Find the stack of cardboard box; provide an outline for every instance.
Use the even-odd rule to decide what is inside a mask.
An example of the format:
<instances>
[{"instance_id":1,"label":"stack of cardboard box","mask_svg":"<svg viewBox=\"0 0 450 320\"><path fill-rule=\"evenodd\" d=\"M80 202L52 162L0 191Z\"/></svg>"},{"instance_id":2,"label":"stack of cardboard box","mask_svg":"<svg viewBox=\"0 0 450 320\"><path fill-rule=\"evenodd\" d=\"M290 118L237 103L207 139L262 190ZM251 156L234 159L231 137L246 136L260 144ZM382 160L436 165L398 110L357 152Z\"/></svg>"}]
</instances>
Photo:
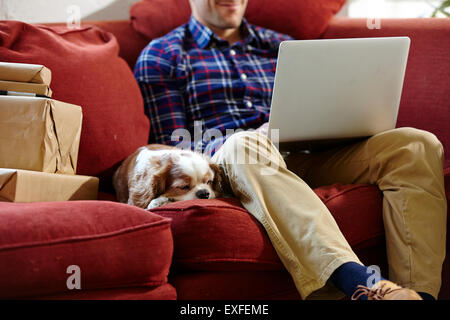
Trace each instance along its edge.
<instances>
[{"instance_id":1,"label":"stack of cardboard box","mask_svg":"<svg viewBox=\"0 0 450 320\"><path fill-rule=\"evenodd\" d=\"M52 92L50 88L51 76L51 70L41 65L10 63L0 62L0 201L23 202L81 200L93 200L97 198L98 186L98 178L86 176L76 175L76 169L82 122L82 107L51 99Z\"/></svg>"}]
</instances>

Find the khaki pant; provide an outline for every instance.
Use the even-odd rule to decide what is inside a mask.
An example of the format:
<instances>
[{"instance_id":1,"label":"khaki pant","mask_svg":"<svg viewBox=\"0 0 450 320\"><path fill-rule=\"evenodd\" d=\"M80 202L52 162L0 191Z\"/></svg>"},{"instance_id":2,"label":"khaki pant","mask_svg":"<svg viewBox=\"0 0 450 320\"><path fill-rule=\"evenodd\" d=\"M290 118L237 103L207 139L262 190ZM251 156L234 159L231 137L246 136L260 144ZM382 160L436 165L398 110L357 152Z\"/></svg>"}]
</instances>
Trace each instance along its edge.
<instances>
[{"instance_id":1,"label":"khaki pant","mask_svg":"<svg viewBox=\"0 0 450 320\"><path fill-rule=\"evenodd\" d=\"M245 208L261 222L281 260L291 275L299 292L304 299L313 292L323 287L334 270L345 262L360 262L341 233L332 215L311 188L336 183L350 184L359 183L375 184L383 193L383 212L390 280L420 292L426 292L437 297L440 288L442 264L445 256L446 230L446 201L443 177L443 147L434 134L411 128L400 128L381 133L361 142L319 153L304 153L292 154L284 160L274 145L263 135L252 132L239 132L229 138L213 157L213 161L220 165L229 179L230 186Z\"/></svg>"}]
</instances>

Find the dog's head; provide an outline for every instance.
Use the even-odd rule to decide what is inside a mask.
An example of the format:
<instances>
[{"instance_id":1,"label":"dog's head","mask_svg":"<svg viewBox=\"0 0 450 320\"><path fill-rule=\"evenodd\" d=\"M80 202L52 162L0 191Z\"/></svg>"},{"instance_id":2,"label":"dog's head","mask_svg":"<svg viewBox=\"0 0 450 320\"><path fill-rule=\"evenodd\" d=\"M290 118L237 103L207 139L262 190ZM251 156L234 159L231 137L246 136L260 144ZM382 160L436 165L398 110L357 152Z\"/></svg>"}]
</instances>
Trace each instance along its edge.
<instances>
[{"instance_id":1,"label":"dog's head","mask_svg":"<svg viewBox=\"0 0 450 320\"><path fill-rule=\"evenodd\" d=\"M223 188L226 184L224 182L224 176L218 166L212 163L209 158L195 152L176 149L171 149L151 150L144 147L139 150L135 159L135 165L130 178L131 183L129 184L130 190L131 203L140 207L146 208L151 200L161 197L165 197L173 201L191 200L198 199L211 199L222 195Z\"/></svg>"},{"instance_id":2,"label":"dog's head","mask_svg":"<svg viewBox=\"0 0 450 320\"><path fill-rule=\"evenodd\" d=\"M188 151L177 152L169 153L165 161L166 169L162 174L163 175L160 179L163 189L161 195L165 197L176 201L200 199L211 199L216 197L216 186L217 172L218 168L207 159L200 154Z\"/></svg>"}]
</instances>

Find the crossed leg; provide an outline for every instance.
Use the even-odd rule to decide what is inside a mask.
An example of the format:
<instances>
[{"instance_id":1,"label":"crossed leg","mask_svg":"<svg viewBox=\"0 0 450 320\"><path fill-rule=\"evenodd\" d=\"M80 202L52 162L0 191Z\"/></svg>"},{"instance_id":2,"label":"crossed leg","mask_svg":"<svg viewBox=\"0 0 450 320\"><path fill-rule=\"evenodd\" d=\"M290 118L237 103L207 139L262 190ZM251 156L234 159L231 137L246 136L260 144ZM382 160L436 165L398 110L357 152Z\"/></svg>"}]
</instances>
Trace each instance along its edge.
<instances>
[{"instance_id":1,"label":"crossed leg","mask_svg":"<svg viewBox=\"0 0 450 320\"><path fill-rule=\"evenodd\" d=\"M335 269L346 262L360 262L346 241L329 211L312 190L311 187L339 182L344 183L371 183L377 185L384 193L383 214L386 231L390 278L404 286L428 293L436 297L440 287L442 262L445 254L446 205L442 169L443 147L433 134L410 128L404 128L385 132L353 145L316 154L298 154L288 157L285 162L273 144L265 137L254 132L239 132L230 137L214 156L213 160L220 165L228 177L232 190L249 212L263 224L281 260L292 276L303 299L323 287Z\"/></svg>"}]
</instances>

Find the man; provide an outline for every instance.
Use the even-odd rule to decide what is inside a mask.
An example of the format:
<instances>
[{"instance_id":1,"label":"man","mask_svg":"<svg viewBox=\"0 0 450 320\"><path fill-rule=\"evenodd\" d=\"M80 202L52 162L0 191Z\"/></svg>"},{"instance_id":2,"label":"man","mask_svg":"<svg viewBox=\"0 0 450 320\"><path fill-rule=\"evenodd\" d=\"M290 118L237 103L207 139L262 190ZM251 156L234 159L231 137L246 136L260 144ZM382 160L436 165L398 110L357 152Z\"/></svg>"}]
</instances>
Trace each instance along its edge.
<instances>
[{"instance_id":1,"label":"man","mask_svg":"<svg viewBox=\"0 0 450 320\"><path fill-rule=\"evenodd\" d=\"M265 228L281 260L292 276L303 299L320 289L329 281L346 294L355 298L384 299L436 299L440 288L442 263L445 255L446 225L446 203L443 178L443 147L432 133L409 128L397 129L381 133L361 142L323 152L291 154L284 160L266 136L278 45L291 37L262 28L250 25L243 17L248 0L190 0L192 16L189 22L161 38L153 40L143 51L136 65L135 72L152 126L151 142L178 145L175 132L187 131L192 135L199 123L206 128L202 137L195 137L190 147L211 154L227 176L230 186L247 210L259 220ZM330 213L310 187L336 183L375 183L383 193L383 217L385 226L390 278L398 284L383 279L369 286L370 270L361 263L346 241ZM257 161L237 162L239 156L257 154ZM275 163L277 168L271 175L262 173ZM236 134L235 129L245 129Z\"/></svg>"}]
</instances>

